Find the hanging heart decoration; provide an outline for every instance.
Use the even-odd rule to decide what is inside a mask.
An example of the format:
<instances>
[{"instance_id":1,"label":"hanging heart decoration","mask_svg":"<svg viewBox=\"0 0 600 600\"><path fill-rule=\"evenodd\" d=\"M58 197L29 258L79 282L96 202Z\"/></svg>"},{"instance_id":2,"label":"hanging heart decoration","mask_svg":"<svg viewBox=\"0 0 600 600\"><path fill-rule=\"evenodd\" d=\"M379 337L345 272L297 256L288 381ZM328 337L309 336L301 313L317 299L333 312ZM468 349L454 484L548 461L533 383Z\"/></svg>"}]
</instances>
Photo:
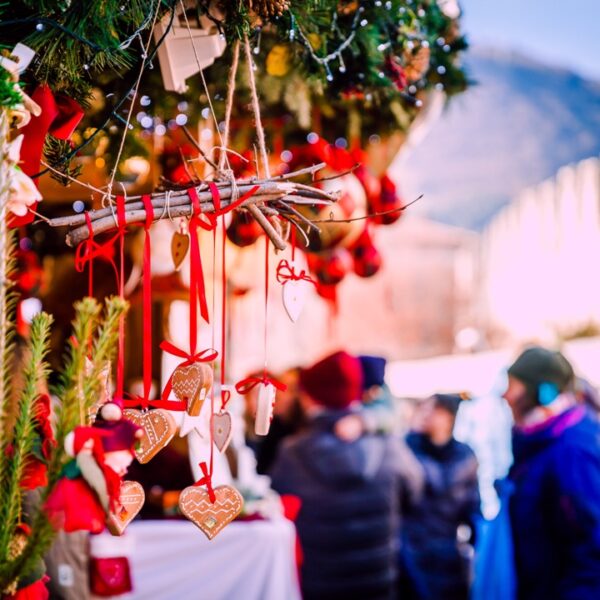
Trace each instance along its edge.
<instances>
[{"instance_id":1,"label":"hanging heart decoration","mask_svg":"<svg viewBox=\"0 0 600 600\"><path fill-rule=\"evenodd\" d=\"M172 388L174 393L179 400L187 403L187 413L191 416L199 416L203 404L213 383L213 370L209 365L202 363L193 363L193 364L182 366L178 366L173 373L172 380Z\"/></svg>"},{"instance_id":2,"label":"hanging heart decoration","mask_svg":"<svg viewBox=\"0 0 600 600\"><path fill-rule=\"evenodd\" d=\"M225 485L214 488L215 503L210 501L209 493L203 488L195 486L189 486L182 491L179 500L179 507L183 515L191 521L211 540L227 525L239 515L243 507L243 499L240 493L232 486Z\"/></svg>"},{"instance_id":3,"label":"hanging heart decoration","mask_svg":"<svg viewBox=\"0 0 600 600\"><path fill-rule=\"evenodd\" d=\"M278 282L282 284L282 299L285 310L292 322L296 322L300 315L305 305L308 293L309 284L315 285L315 281L311 279L309 275L296 264L292 261L291 263L286 260L281 260L277 267L276 277Z\"/></svg>"},{"instance_id":4,"label":"hanging heart decoration","mask_svg":"<svg viewBox=\"0 0 600 600\"><path fill-rule=\"evenodd\" d=\"M140 511L144 504L145 500L145 494L142 485L135 481L122 481L120 491L119 504L115 512L111 512L107 520L107 527L112 534L118 536L122 535L125 529Z\"/></svg>"},{"instance_id":5,"label":"hanging heart decoration","mask_svg":"<svg viewBox=\"0 0 600 600\"><path fill-rule=\"evenodd\" d=\"M274 406L276 390L275 386L270 383L260 383L258 391L257 408L255 420L255 434L263 436L268 434L273 415L273 406Z\"/></svg>"},{"instance_id":6,"label":"hanging heart decoration","mask_svg":"<svg viewBox=\"0 0 600 600\"><path fill-rule=\"evenodd\" d=\"M306 301L308 289L308 285L305 281L299 280L288 280L282 288L282 299L284 308L291 321L295 323L298 319L304 308Z\"/></svg>"},{"instance_id":7,"label":"hanging heart decoration","mask_svg":"<svg viewBox=\"0 0 600 600\"><path fill-rule=\"evenodd\" d=\"M176 231L173 235L171 242L171 253L175 269L178 270L183 262L188 252L190 245L190 239L189 235L180 231Z\"/></svg>"},{"instance_id":8,"label":"hanging heart decoration","mask_svg":"<svg viewBox=\"0 0 600 600\"><path fill-rule=\"evenodd\" d=\"M170 413L162 409L155 409L148 411L142 411L135 409L125 409L122 415L143 429L143 435L136 449L136 457L140 463L147 463L163 448L171 441L177 430L177 426L174 419Z\"/></svg>"},{"instance_id":9,"label":"hanging heart decoration","mask_svg":"<svg viewBox=\"0 0 600 600\"><path fill-rule=\"evenodd\" d=\"M215 444L220 452L222 452L226 449L230 442L232 434L232 419L230 413L226 411L221 411L221 412L213 414L212 427L212 436Z\"/></svg>"}]
</instances>

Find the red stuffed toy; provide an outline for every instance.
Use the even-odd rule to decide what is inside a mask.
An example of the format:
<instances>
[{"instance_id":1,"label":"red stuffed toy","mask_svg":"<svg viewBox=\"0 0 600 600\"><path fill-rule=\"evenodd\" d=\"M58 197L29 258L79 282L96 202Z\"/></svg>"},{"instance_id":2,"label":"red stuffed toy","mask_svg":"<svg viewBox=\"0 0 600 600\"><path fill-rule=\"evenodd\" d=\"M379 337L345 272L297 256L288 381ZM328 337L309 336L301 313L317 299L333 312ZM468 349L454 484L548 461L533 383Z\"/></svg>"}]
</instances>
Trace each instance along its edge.
<instances>
[{"instance_id":1,"label":"red stuffed toy","mask_svg":"<svg viewBox=\"0 0 600 600\"><path fill-rule=\"evenodd\" d=\"M46 509L49 517L56 527L68 532L83 530L98 533L104 529L107 516L116 508L119 497L121 481L134 457L134 446L142 434L142 429L123 417L119 407L119 418L115 418L113 408L116 404L109 402L102 408L99 419L90 427L77 427L65 440L66 452L75 458L64 467L62 477L48 499Z\"/></svg>"}]
</instances>

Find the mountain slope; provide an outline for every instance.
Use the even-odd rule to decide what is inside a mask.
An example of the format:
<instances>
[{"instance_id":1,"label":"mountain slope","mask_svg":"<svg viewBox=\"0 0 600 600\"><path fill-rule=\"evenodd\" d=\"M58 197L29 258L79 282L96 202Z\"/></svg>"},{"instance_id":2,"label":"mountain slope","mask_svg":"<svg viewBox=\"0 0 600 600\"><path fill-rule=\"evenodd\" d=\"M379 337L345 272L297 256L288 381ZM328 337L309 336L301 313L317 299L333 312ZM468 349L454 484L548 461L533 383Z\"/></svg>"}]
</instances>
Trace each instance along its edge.
<instances>
[{"instance_id":1,"label":"mountain slope","mask_svg":"<svg viewBox=\"0 0 600 600\"><path fill-rule=\"evenodd\" d=\"M470 75L478 83L464 94L452 100L421 143L400 155L392 168L407 200L424 193L419 209L432 217L454 225L478 229L502 206L523 187L537 183L553 174L560 166L600 153L600 84L587 81L567 70L553 68L514 54L499 51L471 49L465 59Z\"/></svg>"}]
</instances>

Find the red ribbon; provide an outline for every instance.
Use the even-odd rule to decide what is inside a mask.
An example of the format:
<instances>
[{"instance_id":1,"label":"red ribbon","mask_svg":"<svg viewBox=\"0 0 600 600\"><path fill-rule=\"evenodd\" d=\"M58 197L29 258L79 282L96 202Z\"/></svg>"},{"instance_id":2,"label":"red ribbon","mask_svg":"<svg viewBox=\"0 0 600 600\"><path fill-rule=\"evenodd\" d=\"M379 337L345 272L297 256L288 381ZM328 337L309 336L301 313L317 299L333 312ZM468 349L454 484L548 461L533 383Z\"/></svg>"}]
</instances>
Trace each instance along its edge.
<instances>
[{"instance_id":1,"label":"red ribbon","mask_svg":"<svg viewBox=\"0 0 600 600\"><path fill-rule=\"evenodd\" d=\"M200 313L203 319L208 323L209 321L208 308L205 291L204 278L199 245L199 241L197 229L200 226L204 228L206 224L200 219L201 211L199 199L195 188L189 188L187 192L192 205L192 215L189 226L191 241L190 270L190 350L191 354L195 354L197 330L197 307L198 301L200 306Z\"/></svg>"},{"instance_id":2,"label":"red ribbon","mask_svg":"<svg viewBox=\"0 0 600 600\"><path fill-rule=\"evenodd\" d=\"M124 300L124 278L125 280L124 267L125 260L124 253L124 240L126 227L125 210L125 200L124 196L116 196L116 214L118 230L117 237L119 241L119 255L120 261L118 285L119 291L119 296ZM125 368L124 364L125 342L125 315L121 315L119 322L118 343L118 351L116 371L116 397L122 398L124 389L124 372Z\"/></svg>"},{"instance_id":3,"label":"red ribbon","mask_svg":"<svg viewBox=\"0 0 600 600\"><path fill-rule=\"evenodd\" d=\"M142 301L143 315L143 359L142 363L143 371L143 395L127 400L123 400L124 407L132 407L141 406L144 411L149 405L155 405L150 399L152 383L152 292L151 277L152 273L151 260L151 245L150 228L154 219L154 211L151 201L151 195L142 195L142 200L146 214L146 219L144 224L145 236L144 240L143 263ZM125 220L124 207L117 206L119 220Z\"/></svg>"},{"instance_id":4,"label":"red ribbon","mask_svg":"<svg viewBox=\"0 0 600 600\"><path fill-rule=\"evenodd\" d=\"M71 136L84 115L84 111L78 103L73 99L61 94L54 95L50 88L44 84L36 88L31 97L41 108L41 114L37 117L32 115L30 122L21 131L24 136L20 156L20 167L26 175L33 176L39 172L44 143L46 137L48 133L61 140L68 140ZM9 223L11 227L23 226L33 221L34 215L30 210L36 210L37 202L29 208L29 212L22 217L11 216Z\"/></svg>"},{"instance_id":5,"label":"red ribbon","mask_svg":"<svg viewBox=\"0 0 600 600\"><path fill-rule=\"evenodd\" d=\"M204 476L192 485L197 486L206 485L207 491L209 495L210 502L214 504L216 500L216 498L212 484L212 476L209 472L205 461L198 464Z\"/></svg>"},{"instance_id":6,"label":"red ribbon","mask_svg":"<svg viewBox=\"0 0 600 600\"><path fill-rule=\"evenodd\" d=\"M75 268L77 272L83 272L87 263L89 263L88 285L88 296L93 297L93 260L97 258L106 260L113 267L117 288L119 284L119 274L114 259L115 250L114 245L119 236L118 233L103 243L99 243L95 241L90 217L87 211L85 217L89 233L88 239L80 243L77 247L75 254Z\"/></svg>"},{"instance_id":7,"label":"red ribbon","mask_svg":"<svg viewBox=\"0 0 600 600\"><path fill-rule=\"evenodd\" d=\"M283 259L278 264L276 272L276 280L283 285L289 281L306 281L316 285L316 281L307 274L305 270L302 270L298 273L296 273L293 266L285 259Z\"/></svg>"},{"instance_id":8,"label":"red ribbon","mask_svg":"<svg viewBox=\"0 0 600 600\"><path fill-rule=\"evenodd\" d=\"M260 384L268 385L269 384L273 385L278 391L284 391L287 389L287 385L274 378L268 376L265 370L262 377L252 376L246 378L238 382L235 386L237 392L242 395L249 393L253 388Z\"/></svg>"},{"instance_id":9,"label":"red ribbon","mask_svg":"<svg viewBox=\"0 0 600 600\"><path fill-rule=\"evenodd\" d=\"M218 221L218 217L223 216L242 205L247 200L255 194L260 188L260 186L256 185L235 201L230 204L225 208L221 208L221 199L219 189L213 181L207 183L212 196L214 211L211 213L206 213L202 215L208 220L206 221L201 218L198 218L198 225L207 231L213 231L216 229ZM197 197L196 188L190 188L193 190ZM190 190L188 190L189 195Z\"/></svg>"}]
</instances>

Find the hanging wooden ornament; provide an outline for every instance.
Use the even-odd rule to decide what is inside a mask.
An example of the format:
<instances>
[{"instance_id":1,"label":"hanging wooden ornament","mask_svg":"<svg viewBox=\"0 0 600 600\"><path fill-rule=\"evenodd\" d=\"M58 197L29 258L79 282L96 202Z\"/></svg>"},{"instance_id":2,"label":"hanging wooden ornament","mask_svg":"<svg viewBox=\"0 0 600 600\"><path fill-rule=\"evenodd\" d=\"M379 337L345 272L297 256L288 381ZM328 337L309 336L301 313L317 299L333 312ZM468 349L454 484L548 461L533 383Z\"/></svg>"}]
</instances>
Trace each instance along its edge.
<instances>
[{"instance_id":1,"label":"hanging wooden ornament","mask_svg":"<svg viewBox=\"0 0 600 600\"><path fill-rule=\"evenodd\" d=\"M189 486L182 491L179 500L179 507L183 515L191 521L211 540L227 525L239 515L243 507L243 499L240 493L232 486L224 485L214 488L215 501L211 503L209 492L203 488L195 486Z\"/></svg>"},{"instance_id":2,"label":"hanging wooden ornament","mask_svg":"<svg viewBox=\"0 0 600 600\"><path fill-rule=\"evenodd\" d=\"M230 442L232 434L232 419L230 413L227 411L223 410L213 415L212 426L212 435L215 445L220 452L224 452Z\"/></svg>"},{"instance_id":3,"label":"hanging wooden ornament","mask_svg":"<svg viewBox=\"0 0 600 600\"><path fill-rule=\"evenodd\" d=\"M192 363L194 364L183 366L178 366L173 373L172 380L172 389L178 399L187 403L187 413L191 416L199 416L202 406L213 383L213 372L211 367L203 363Z\"/></svg>"},{"instance_id":4,"label":"hanging wooden ornament","mask_svg":"<svg viewBox=\"0 0 600 600\"><path fill-rule=\"evenodd\" d=\"M176 271L180 268L188 252L190 244L190 239L188 234L181 230L174 233L171 242L171 253L174 265Z\"/></svg>"},{"instance_id":5,"label":"hanging wooden ornament","mask_svg":"<svg viewBox=\"0 0 600 600\"><path fill-rule=\"evenodd\" d=\"M260 383L259 386L257 404L257 410L255 420L255 434L264 436L268 434L273 415L273 408L275 400L276 388L270 383Z\"/></svg>"},{"instance_id":6,"label":"hanging wooden ornament","mask_svg":"<svg viewBox=\"0 0 600 600\"><path fill-rule=\"evenodd\" d=\"M161 409L154 409L147 411L143 411L136 409L124 409L123 416L142 428L144 433L136 449L136 456L139 462L143 464L148 462L163 448L169 443L177 431L177 427L174 419L168 411Z\"/></svg>"},{"instance_id":7,"label":"hanging wooden ornament","mask_svg":"<svg viewBox=\"0 0 600 600\"><path fill-rule=\"evenodd\" d=\"M107 520L107 527L112 534L116 536L122 535L124 531L131 521L137 516L144 504L145 500L145 495L144 490L141 484L135 481L122 481L120 491L119 504L116 510L110 514Z\"/></svg>"}]
</instances>

